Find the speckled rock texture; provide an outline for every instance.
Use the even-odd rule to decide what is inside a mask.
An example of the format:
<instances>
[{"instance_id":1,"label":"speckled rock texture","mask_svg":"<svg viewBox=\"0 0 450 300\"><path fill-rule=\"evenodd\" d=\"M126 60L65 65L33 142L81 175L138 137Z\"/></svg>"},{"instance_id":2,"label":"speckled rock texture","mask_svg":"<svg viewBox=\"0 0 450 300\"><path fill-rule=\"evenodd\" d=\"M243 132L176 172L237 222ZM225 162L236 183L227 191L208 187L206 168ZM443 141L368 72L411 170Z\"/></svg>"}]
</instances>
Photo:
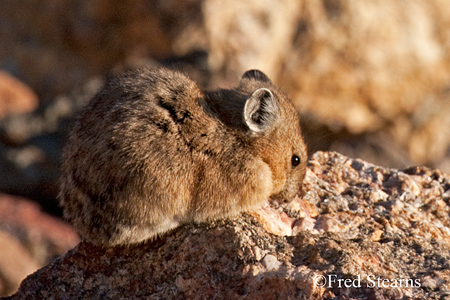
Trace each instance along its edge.
<instances>
[{"instance_id":1,"label":"speckled rock texture","mask_svg":"<svg viewBox=\"0 0 450 300\"><path fill-rule=\"evenodd\" d=\"M181 227L155 241L128 248L101 249L86 243L82 243L24 280L18 292L9 299L270 299L443 299L450 296L450 176L427 168L412 168L402 171L374 166L358 159L352 159L333 152L317 152L312 157L301 195L288 205L268 204L259 210L247 213L232 219L203 224L192 224Z\"/></svg>"}]
</instances>

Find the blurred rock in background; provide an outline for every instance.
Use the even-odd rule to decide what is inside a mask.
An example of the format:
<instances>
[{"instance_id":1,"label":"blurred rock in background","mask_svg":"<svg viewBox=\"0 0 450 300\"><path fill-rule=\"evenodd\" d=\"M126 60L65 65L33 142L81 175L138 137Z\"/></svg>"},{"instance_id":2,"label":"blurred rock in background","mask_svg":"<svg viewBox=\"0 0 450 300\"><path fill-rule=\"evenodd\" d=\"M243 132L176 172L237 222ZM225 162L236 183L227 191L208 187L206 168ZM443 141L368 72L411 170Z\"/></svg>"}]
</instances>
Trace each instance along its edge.
<instances>
[{"instance_id":1,"label":"blurred rock in background","mask_svg":"<svg viewBox=\"0 0 450 300\"><path fill-rule=\"evenodd\" d=\"M79 0L21 0L0 2L0 192L23 196L38 201L45 210L61 216L56 200L60 153L72 116L100 89L107 74L142 65L162 65L183 70L204 87L211 88L234 84L246 69L259 68L287 91L298 107L307 141L312 153L317 150L334 150L386 167L403 168L413 165L426 165L450 173L450 9L447 2L442 0L417 1L327 0L320 1L298 0L230 1L208 0L143 0L129 1L93 0L88 2Z\"/></svg>"},{"instance_id":2,"label":"blurred rock in background","mask_svg":"<svg viewBox=\"0 0 450 300\"><path fill-rule=\"evenodd\" d=\"M27 86L6 72L0 70L0 118L8 115L12 115L29 112L35 110L38 105L38 98L36 94Z\"/></svg>"},{"instance_id":3,"label":"blurred rock in background","mask_svg":"<svg viewBox=\"0 0 450 300\"><path fill-rule=\"evenodd\" d=\"M25 199L1 194L0 195L0 296L14 293L17 289L23 278L48 263L49 260L61 254L74 247L79 241L78 236L70 226L57 219L53 218L42 212L37 204Z\"/></svg>"},{"instance_id":4,"label":"blurred rock in background","mask_svg":"<svg viewBox=\"0 0 450 300\"><path fill-rule=\"evenodd\" d=\"M211 0L205 2L205 25L209 33L210 49L210 66L216 76L234 77L249 68L260 68L265 71L294 98L302 115L306 127L315 126L311 143L314 148L353 149L365 148L364 157L377 163L401 168L408 164L425 164L446 168L442 163L450 145L450 58L448 49L450 38L450 16L444 2L440 1L318 1L252 1L243 3L237 0L224 2ZM392 161L390 153L374 147L371 151L365 141L367 136L381 144L388 144L389 148L402 150L406 157L396 163ZM342 140L352 140L350 144L343 147ZM351 151L352 155L360 156L359 152Z\"/></svg>"}]
</instances>

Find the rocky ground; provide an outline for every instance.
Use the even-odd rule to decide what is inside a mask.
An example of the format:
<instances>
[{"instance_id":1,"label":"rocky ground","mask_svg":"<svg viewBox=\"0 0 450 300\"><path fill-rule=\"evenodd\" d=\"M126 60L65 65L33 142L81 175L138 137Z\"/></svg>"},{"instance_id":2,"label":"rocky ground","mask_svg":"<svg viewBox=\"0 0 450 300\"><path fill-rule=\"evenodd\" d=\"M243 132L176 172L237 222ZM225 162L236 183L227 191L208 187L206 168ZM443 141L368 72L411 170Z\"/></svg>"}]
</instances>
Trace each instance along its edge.
<instances>
[{"instance_id":1,"label":"rocky ground","mask_svg":"<svg viewBox=\"0 0 450 300\"><path fill-rule=\"evenodd\" d=\"M121 299L376 299L445 299L450 297L450 176L428 168L412 168L402 171L380 167L333 152L316 152L310 162L302 194L286 206L269 203L259 210L247 213L235 218L206 224L194 224L183 226L155 241L128 248L101 249L83 242L24 280L17 294L8 299Z\"/></svg>"}]
</instances>

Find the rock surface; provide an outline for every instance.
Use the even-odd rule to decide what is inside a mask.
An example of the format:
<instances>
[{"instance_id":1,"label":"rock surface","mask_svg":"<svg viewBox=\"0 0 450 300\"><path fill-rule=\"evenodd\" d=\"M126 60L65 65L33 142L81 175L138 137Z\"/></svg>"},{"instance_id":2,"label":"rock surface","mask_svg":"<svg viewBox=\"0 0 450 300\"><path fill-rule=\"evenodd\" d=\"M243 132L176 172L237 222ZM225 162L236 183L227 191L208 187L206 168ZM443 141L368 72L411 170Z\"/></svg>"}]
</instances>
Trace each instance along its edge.
<instances>
[{"instance_id":1,"label":"rock surface","mask_svg":"<svg viewBox=\"0 0 450 300\"><path fill-rule=\"evenodd\" d=\"M24 280L17 294L8 299L143 299L407 299L441 299L450 295L450 176L429 168L412 168L402 171L375 166L358 159L352 159L333 152L316 152L310 162L301 197L286 205L271 203L260 209L231 219L203 224L192 224L181 227L155 241L127 248L102 249L83 242Z\"/></svg>"}]
</instances>

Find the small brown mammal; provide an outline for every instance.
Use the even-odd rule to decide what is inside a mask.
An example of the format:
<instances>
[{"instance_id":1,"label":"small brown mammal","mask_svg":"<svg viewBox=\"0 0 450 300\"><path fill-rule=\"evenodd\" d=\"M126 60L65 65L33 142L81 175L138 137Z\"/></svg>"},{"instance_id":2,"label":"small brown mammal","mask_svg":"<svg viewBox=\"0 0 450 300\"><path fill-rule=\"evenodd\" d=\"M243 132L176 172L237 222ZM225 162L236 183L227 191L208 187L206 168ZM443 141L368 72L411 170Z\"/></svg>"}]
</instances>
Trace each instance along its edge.
<instances>
[{"instance_id":1,"label":"small brown mammal","mask_svg":"<svg viewBox=\"0 0 450 300\"><path fill-rule=\"evenodd\" d=\"M290 201L298 191L305 175L307 155L300 129L296 111L287 96L276 87L265 74L256 70L246 71L236 88L207 92L201 91L193 81L181 73L164 69L152 69L142 68L108 80L103 90L95 96L75 121L63 154L60 200L65 216L75 227L82 238L98 245L108 246L133 244L157 236L183 223L209 220L230 216L254 207L270 197Z\"/></svg>"}]
</instances>

